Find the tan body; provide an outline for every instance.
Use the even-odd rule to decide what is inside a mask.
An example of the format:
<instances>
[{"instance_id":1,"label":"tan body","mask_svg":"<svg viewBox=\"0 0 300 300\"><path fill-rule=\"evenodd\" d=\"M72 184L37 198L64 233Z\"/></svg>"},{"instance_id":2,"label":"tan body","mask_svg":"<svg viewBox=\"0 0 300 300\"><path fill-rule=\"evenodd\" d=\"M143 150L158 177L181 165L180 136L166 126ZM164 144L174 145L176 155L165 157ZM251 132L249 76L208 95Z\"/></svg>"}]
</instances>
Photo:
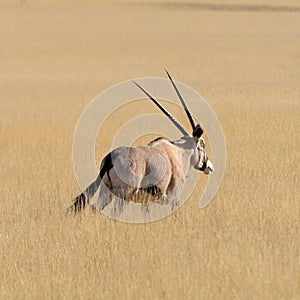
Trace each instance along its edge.
<instances>
[{"instance_id":1,"label":"tan body","mask_svg":"<svg viewBox=\"0 0 300 300\"><path fill-rule=\"evenodd\" d=\"M100 186L100 192L97 203L94 205L101 210L111 202L114 195L128 202L134 202L143 204L158 201L165 203L170 202L175 205L181 191L184 183L192 166L191 162L197 163L196 145L192 136L173 142L161 138L156 140L145 146L131 147L122 147L115 150L111 153L113 167L105 173Z\"/></svg>"}]
</instances>

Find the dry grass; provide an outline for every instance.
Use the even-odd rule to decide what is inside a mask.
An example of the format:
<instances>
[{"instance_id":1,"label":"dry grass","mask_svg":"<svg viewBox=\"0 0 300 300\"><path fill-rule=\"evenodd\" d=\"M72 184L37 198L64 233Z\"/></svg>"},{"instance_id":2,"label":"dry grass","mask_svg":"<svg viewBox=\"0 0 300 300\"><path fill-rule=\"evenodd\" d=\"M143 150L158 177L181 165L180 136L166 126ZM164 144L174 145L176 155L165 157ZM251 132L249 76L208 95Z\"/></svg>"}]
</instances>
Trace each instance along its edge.
<instances>
[{"instance_id":1,"label":"dry grass","mask_svg":"<svg viewBox=\"0 0 300 300\"><path fill-rule=\"evenodd\" d=\"M299 180L300 140L299 136L300 96L300 13L277 12L226 12L152 7L103 4L92 9L54 5L31 4L25 7L6 5L0 6L0 61L0 150L1 201L0 222L0 299L78 298L149 299L296 299L300 297L299 224ZM71 157L72 137L77 120L86 104L103 89L119 81L144 76L163 76L163 67L169 68L175 78L193 87L206 97L221 121L227 141L228 155L227 170L221 189L208 207L199 211L197 196L201 191L201 185L181 209L162 221L145 225L133 225L117 222L88 210L78 217L65 216L65 209L79 192L73 173ZM97 158L101 158L106 150L98 149ZM108 133L103 131L102 142L109 139Z\"/></svg>"}]
</instances>

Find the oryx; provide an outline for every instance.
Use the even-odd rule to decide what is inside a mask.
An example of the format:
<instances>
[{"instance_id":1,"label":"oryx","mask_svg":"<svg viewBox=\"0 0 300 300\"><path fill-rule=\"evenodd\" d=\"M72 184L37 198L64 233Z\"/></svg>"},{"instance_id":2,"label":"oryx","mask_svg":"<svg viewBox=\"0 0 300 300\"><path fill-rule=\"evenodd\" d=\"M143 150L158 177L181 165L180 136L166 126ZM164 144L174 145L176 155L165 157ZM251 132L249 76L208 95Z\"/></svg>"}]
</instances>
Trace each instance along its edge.
<instances>
[{"instance_id":1,"label":"oryx","mask_svg":"<svg viewBox=\"0 0 300 300\"><path fill-rule=\"evenodd\" d=\"M141 203L144 207L148 207L149 203L156 201L161 204L171 203L173 210L179 203L179 198L185 182L192 168L202 171L206 174L213 172L213 165L205 153L205 143L202 137L203 130L199 124L196 125L190 112L177 87L167 70L165 70L189 119L192 129L192 135L148 92L136 82L132 82L148 96L182 133L183 137L175 141L170 141L164 138L159 138L154 140L147 145L134 147L120 147L112 151L104 157L101 163L99 174L95 181L88 186L74 201L70 209L76 212L83 210L100 187L98 199L95 204L92 204L95 209L103 210L115 197L115 207L122 213L124 201L129 202Z\"/></svg>"}]
</instances>

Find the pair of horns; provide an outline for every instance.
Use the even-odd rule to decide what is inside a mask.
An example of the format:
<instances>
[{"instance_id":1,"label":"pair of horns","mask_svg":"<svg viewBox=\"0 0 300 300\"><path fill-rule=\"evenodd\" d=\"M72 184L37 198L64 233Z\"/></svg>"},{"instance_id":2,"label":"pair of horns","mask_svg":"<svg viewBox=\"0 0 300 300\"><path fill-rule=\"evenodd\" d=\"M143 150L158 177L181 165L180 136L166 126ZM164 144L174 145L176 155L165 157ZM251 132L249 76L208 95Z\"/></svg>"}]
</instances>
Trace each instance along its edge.
<instances>
[{"instance_id":1,"label":"pair of horns","mask_svg":"<svg viewBox=\"0 0 300 300\"><path fill-rule=\"evenodd\" d=\"M199 124L196 126L193 119L192 115L187 106L176 85L172 78L166 69L165 70L173 86L182 105L187 115L193 130L193 136L195 136L199 137L202 135L203 131ZM183 134L185 136L190 136L190 135L186 129L166 110L154 97L135 81L132 82L143 91L159 108L171 121Z\"/></svg>"}]
</instances>

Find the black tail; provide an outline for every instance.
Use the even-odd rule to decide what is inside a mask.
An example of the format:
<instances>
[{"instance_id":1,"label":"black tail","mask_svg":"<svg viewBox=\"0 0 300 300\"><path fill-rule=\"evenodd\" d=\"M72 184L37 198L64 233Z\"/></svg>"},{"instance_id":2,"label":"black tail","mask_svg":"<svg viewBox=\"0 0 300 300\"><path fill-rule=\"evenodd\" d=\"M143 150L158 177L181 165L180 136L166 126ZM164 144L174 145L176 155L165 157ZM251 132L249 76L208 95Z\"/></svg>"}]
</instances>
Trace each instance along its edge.
<instances>
[{"instance_id":1,"label":"black tail","mask_svg":"<svg viewBox=\"0 0 300 300\"><path fill-rule=\"evenodd\" d=\"M86 206L86 204L89 204L89 201L94 195L97 191L100 185L102 179L106 172L109 172L113 165L112 164L111 156L109 153L103 160L100 172L98 176L95 181L88 186L83 193L82 193L77 197L76 197L71 206L70 208L69 206L68 212L72 212L76 213L82 211Z\"/></svg>"}]
</instances>

